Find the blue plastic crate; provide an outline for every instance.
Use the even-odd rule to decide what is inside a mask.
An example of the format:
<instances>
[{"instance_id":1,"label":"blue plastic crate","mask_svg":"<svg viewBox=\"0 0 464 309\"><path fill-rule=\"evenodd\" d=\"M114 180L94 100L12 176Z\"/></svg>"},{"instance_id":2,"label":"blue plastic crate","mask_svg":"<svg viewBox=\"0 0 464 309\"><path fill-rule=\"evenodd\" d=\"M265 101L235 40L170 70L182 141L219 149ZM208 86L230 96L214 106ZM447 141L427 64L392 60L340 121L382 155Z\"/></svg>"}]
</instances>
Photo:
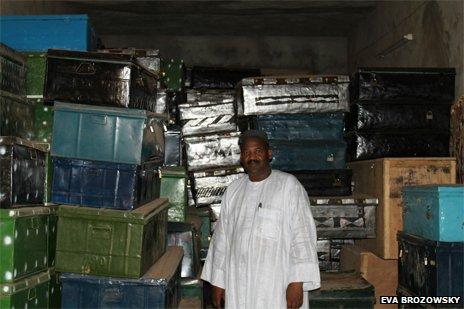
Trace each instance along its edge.
<instances>
[{"instance_id":1,"label":"blue plastic crate","mask_svg":"<svg viewBox=\"0 0 464 309\"><path fill-rule=\"evenodd\" d=\"M346 164L346 143L343 141L326 141L322 140L316 141L305 141L297 140L293 141L279 140L271 140L270 143L273 153L273 159L271 162L271 166L276 169L287 171L315 170L344 169Z\"/></svg>"},{"instance_id":2,"label":"blue plastic crate","mask_svg":"<svg viewBox=\"0 0 464 309\"><path fill-rule=\"evenodd\" d=\"M312 114L291 114L269 115L261 115L253 117L251 123L252 128L265 131L269 139L292 140L343 140L344 124L344 113L314 113Z\"/></svg>"},{"instance_id":3,"label":"blue plastic crate","mask_svg":"<svg viewBox=\"0 0 464 309\"><path fill-rule=\"evenodd\" d=\"M88 15L16 15L14 16L0 16L0 38L1 42L19 51L30 51L45 52L50 48L86 51L96 50L97 46L97 39L94 31L89 22Z\"/></svg>"},{"instance_id":4,"label":"blue plastic crate","mask_svg":"<svg viewBox=\"0 0 464 309\"><path fill-rule=\"evenodd\" d=\"M134 209L159 197L160 191L160 179L158 169L158 164L155 162L148 162L142 165L120 164L96 161L62 158L52 157L53 165L52 202L58 204L64 204L77 205L100 208L109 208L129 210Z\"/></svg>"},{"instance_id":5,"label":"blue plastic crate","mask_svg":"<svg viewBox=\"0 0 464 309\"><path fill-rule=\"evenodd\" d=\"M183 252L181 247L168 247L166 252L147 272L142 278L138 279L115 278L84 275L65 273L61 274L62 294L61 308L161 308L177 308L180 296L180 268Z\"/></svg>"},{"instance_id":6,"label":"blue plastic crate","mask_svg":"<svg viewBox=\"0 0 464 309\"><path fill-rule=\"evenodd\" d=\"M403 232L436 241L451 242L464 242L464 185L426 185L424 186L412 186L403 188L403 199L404 203L403 210Z\"/></svg>"}]
</instances>

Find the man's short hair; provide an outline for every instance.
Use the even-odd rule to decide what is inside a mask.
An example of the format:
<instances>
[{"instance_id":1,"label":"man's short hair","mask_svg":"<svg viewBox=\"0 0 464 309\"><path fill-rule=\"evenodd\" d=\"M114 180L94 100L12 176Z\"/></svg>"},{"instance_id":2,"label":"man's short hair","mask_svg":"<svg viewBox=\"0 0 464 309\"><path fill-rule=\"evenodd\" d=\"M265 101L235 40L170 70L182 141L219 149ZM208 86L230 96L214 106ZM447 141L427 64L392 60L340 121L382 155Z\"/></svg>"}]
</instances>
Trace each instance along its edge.
<instances>
[{"instance_id":1,"label":"man's short hair","mask_svg":"<svg viewBox=\"0 0 464 309\"><path fill-rule=\"evenodd\" d=\"M268 148L270 147L268 138L266 132L259 130L247 130L242 133L239 138L239 145L241 149L244 143L245 143L246 139L251 139L249 138L261 140L265 143Z\"/></svg>"}]
</instances>

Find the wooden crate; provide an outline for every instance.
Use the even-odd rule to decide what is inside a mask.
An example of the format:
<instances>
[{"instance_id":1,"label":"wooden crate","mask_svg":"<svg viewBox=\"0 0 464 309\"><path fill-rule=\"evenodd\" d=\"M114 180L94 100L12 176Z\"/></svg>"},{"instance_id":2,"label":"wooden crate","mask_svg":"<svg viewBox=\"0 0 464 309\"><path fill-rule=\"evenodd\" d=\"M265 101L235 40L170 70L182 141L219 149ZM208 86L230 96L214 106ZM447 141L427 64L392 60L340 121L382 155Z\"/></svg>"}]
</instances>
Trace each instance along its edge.
<instances>
[{"instance_id":1,"label":"wooden crate","mask_svg":"<svg viewBox=\"0 0 464 309\"><path fill-rule=\"evenodd\" d=\"M380 159L352 162L348 164L348 168L352 168L354 185L353 194L366 194L379 198L379 203L377 213L376 239L359 239L355 242L363 248L373 252L378 256L384 259L397 259L398 253L398 247L396 239L397 232L402 229L403 225L402 218L402 188L409 185L432 184L454 184L456 181L456 162L455 158L384 158Z\"/></svg>"},{"instance_id":2,"label":"wooden crate","mask_svg":"<svg viewBox=\"0 0 464 309\"><path fill-rule=\"evenodd\" d=\"M371 252L363 250L362 248L356 245L342 245L340 260L341 262L341 271L347 271L354 270L360 273L362 277L375 287L375 291L376 303L374 308L379 309L396 308L396 305L383 305L379 304L379 296L395 296L398 283L398 267L397 260L388 260L380 258Z\"/></svg>"}]
</instances>

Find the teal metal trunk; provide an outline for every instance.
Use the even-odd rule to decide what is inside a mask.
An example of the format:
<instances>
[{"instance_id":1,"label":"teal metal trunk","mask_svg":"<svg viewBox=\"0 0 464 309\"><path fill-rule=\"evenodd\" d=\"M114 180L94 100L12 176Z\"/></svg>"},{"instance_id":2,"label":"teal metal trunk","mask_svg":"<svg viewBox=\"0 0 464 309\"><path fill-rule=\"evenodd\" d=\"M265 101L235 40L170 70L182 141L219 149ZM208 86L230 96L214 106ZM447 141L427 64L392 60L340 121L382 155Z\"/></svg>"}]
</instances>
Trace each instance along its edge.
<instances>
[{"instance_id":1,"label":"teal metal trunk","mask_svg":"<svg viewBox=\"0 0 464 309\"><path fill-rule=\"evenodd\" d=\"M250 126L254 129L262 130L266 132L269 139L294 140L343 140L344 124L344 113L323 113L301 114L260 115L251 117Z\"/></svg>"},{"instance_id":2,"label":"teal metal trunk","mask_svg":"<svg viewBox=\"0 0 464 309\"><path fill-rule=\"evenodd\" d=\"M0 283L0 308L4 309L9 308L48 308L49 304L49 297L50 275L48 270L32 276L25 278L15 283L10 283L6 284Z\"/></svg>"},{"instance_id":3,"label":"teal metal trunk","mask_svg":"<svg viewBox=\"0 0 464 309\"><path fill-rule=\"evenodd\" d=\"M0 283L10 283L15 282L23 278L47 269L48 265L48 255L49 219L50 209L46 207L24 207L15 209L0 209L0 237L1 241L0 246Z\"/></svg>"},{"instance_id":4,"label":"teal metal trunk","mask_svg":"<svg viewBox=\"0 0 464 309\"><path fill-rule=\"evenodd\" d=\"M157 199L134 210L127 211L70 206L60 206L58 212L58 228L56 258L56 271L61 272L66 272L104 276L130 278L140 278L165 251L166 245L168 199Z\"/></svg>"},{"instance_id":5,"label":"teal metal trunk","mask_svg":"<svg viewBox=\"0 0 464 309\"><path fill-rule=\"evenodd\" d=\"M273 159L271 162L271 166L276 169L287 171L315 170L344 169L346 164L346 150L347 146L344 141L330 140L318 140L314 141L300 140L294 140L290 141L286 140L271 140L270 143L273 153Z\"/></svg>"},{"instance_id":6,"label":"teal metal trunk","mask_svg":"<svg viewBox=\"0 0 464 309\"><path fill-rule=\"evenodd\" d=\"M164 159L164 127L163 118L145 110L129 109L57 102L55 105L53 131L52 156L130 164L139 164L148 160L158 160L161 164Z\"/></svg>"},{"instance_id":7,"label":"teal metal trunk","mask_svg":"<svg viewBox=\"0 0 464 309\"><path fill-rule=\"evenodd\" d=\"M427 185L423 186L417 186L405 187L403 190L403 199L404 203L403 210L403 232L409 234L415 235L427 239L444 242L464 242L464 185Z\"/></svg>"}]
</instances>

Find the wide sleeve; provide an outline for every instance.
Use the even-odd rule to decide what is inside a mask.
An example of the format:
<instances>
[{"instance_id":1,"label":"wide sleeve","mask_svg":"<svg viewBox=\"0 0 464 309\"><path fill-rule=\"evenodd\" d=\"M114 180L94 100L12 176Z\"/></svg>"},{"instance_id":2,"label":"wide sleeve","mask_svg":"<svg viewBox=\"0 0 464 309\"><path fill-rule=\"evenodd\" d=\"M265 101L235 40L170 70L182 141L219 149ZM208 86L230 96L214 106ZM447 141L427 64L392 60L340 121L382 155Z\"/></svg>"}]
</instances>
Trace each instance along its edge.
<instances>
[{"instance_id":1,"label":"wide sleeve","mask_svg":"<svg viewBox=\"0 0 464 309\"><path fill-rule=\"evenodd\" d=\"M227 228L228 222L227 189L222 198L221 205L221 212L212 237L209 248L208 253L201 276L202 279L211 283L213 285L225 289L227 266L226 259L228 252L229 245L228 244Z\"/></svg>"},{"instance_id":2,"label":"wide sleeve","mask_svg":"<svg viewBox=\"0 0 464 309\"><path fill-rule=\"evenodd\" d=\"M292 195L292 201L290 219L290 229L291 233L290 246L289 271L289 283L294 282L304 282L303 287L304 291L316 289L320 287L320 275L317 254L316 240L317 240L315 223L311 211L307 194L305 190L300 183L295 180L296 184L294 187L295 194Z\"/></svg>"}]
</instances>

